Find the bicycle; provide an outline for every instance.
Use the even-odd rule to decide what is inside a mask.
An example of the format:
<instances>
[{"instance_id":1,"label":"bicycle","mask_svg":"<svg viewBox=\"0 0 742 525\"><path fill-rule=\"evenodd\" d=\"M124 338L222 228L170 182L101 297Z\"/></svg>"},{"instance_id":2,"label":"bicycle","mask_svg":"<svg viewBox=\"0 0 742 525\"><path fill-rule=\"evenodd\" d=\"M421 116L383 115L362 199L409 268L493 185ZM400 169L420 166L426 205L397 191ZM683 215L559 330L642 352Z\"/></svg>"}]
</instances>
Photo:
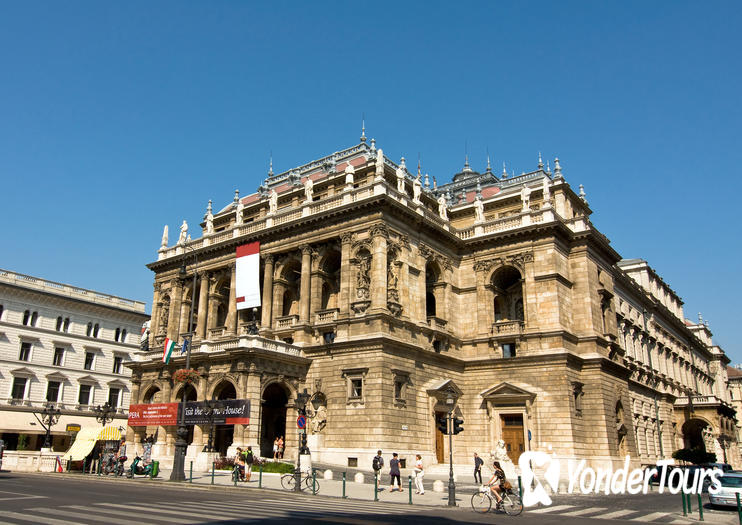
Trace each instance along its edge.
<instances>
[{"instance_id":1,"label":"bicycle","mask_svg":"<svg viewBox=\"0 0 742 525\"><path fill-rule=\"evenodd\" d=\"M319 493L320 485L319 481L314 478L307 473L302 475L301 480L301 490L312 490L314 485L313 493ZM289 474L284 474L281 478L281 484L284 489L291 491L295 490L296 481L295 474L291 473Z\"/></svg>"},{"instance_id":2,"label":"bicycle","mask_svg":"<svg viewBox=\"0 0 742 525\"><path fill-rule=\"evenodd\" d=\"M471 502L472 507L475 512L484 513L489 512L492 506L493 497L489 486L482 486L479 491L472 495ZM518 516L523 510L521 498L510 489L506 489L501 494L502 499L501 508L505 513L511 516Z\"/></svg>"}]
</instances>

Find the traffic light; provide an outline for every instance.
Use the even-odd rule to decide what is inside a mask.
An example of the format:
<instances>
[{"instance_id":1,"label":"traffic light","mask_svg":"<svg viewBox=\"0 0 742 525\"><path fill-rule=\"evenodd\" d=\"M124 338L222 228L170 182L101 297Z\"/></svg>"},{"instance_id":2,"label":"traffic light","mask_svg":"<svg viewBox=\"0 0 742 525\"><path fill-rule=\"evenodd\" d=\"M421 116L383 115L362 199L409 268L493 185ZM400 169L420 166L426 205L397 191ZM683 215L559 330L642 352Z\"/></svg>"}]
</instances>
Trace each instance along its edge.
<instances>
[{"instance_id":1,"label":"traffic light","mask_svg":"<svg viewBox=\"0 0 742 525\"><path fill-rule=\"evenodd\" d=\"M463 426L464 421L463 419L456 417L454 417L452 421L453 422L452 435L456 435L464 430L462 424Z\"/></svg>"},{"instance_id":2,"label":"traffic light","mask_svg":"<svg viewBox=\"0 0 742 525\"><path fill-rule=\"evenodd\" d=\"M445 416L441 416L436 419L437 424L437 428L442 434L446 435L448 434L447 423L447 417Z\"/></svg>"}]
</instances>

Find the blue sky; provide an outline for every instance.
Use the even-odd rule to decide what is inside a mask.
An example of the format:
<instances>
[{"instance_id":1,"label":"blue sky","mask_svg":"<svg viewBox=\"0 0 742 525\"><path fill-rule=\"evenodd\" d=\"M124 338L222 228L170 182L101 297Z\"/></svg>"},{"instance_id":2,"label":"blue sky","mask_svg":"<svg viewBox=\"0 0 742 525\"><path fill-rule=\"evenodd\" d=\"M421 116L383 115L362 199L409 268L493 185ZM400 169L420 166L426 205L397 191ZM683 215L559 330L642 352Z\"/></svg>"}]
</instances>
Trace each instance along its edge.
<instances>
[{"instance_id":1,"label":"blue sky","mask_svg":"<svg viewBox=\"0 0 742 525\"><path fill-rule=\"evenodd\" d=\"M251 194L266 175L270 151L279 172L357 143L364 112L367 131L392 159L422 157L424 169L443 182L462 167L466 143L473 166L482 170L488 148L496 168L504 162L518 173L535 168L539 150L549 159L559 156L568 183L584 185L595 223L625 258L644 257L685 301L686 316L695 320L699 310L734 363L742 360L738 323L740 244L737 215L742 197L740 178L740 28L742 13L740 2L383 2L355 2L123 2L5 2L0 9L0 192L4 222L0 267L144 301L152 300L152 273L143 266L155 258L164 223L174 232L184 218L195 227L211 198L218 208L231 201L235 189Z\"/></svg>"}]
</instances>

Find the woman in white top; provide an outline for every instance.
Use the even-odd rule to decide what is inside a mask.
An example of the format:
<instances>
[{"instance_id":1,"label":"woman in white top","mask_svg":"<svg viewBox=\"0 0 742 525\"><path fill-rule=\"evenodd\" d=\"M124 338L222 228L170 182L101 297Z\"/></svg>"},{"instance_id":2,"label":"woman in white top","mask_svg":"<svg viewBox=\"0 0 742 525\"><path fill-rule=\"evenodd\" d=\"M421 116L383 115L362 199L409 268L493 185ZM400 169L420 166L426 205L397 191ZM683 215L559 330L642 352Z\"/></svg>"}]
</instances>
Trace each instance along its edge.
<instances>
[{"instance_id":1,"label":"woman in white top","mask_svg":"<svg viewBox=\"0 0 742 525\"><path fill-rule=\"evenodd\" d=\"M416 494L424 494L423 478L424 476L423 464L422 459L420 454L417 454L414 468L415 478Z\"/></svg>"}]
</instances>

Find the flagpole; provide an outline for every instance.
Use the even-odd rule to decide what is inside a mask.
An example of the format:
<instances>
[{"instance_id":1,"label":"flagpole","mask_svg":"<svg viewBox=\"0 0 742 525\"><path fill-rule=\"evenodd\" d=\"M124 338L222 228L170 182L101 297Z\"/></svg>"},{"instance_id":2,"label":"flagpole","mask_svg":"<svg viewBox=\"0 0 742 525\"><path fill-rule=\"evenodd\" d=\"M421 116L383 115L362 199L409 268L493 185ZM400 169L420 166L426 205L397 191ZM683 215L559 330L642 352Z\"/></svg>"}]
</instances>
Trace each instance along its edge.
<instances>
[{"instance_id":1,"label":"flagpole","mask_svg":"<svg viewBox=\"0 0 742 525\"><path fill-rule=\"evenodd\" d=\"M170 481L185 481L185 458L188 444L186 439L188 431L185 421L186 395L187 383L183 388L183 393L181 399L181 411L175 446L175 452L173 464L173 468L171 472ZM191 248L194 257L193 278L191 297L190 312L188 323L188 333L184 335L184 343L187 347L185 370L190 370L190 362L193 333L193 318L196 288L197 272L198 261L196 252ZM181 274L184 281L187 275L185 259L187 255L184 253L183 264L181 268Z\"/></svg>"}]
</instances>

